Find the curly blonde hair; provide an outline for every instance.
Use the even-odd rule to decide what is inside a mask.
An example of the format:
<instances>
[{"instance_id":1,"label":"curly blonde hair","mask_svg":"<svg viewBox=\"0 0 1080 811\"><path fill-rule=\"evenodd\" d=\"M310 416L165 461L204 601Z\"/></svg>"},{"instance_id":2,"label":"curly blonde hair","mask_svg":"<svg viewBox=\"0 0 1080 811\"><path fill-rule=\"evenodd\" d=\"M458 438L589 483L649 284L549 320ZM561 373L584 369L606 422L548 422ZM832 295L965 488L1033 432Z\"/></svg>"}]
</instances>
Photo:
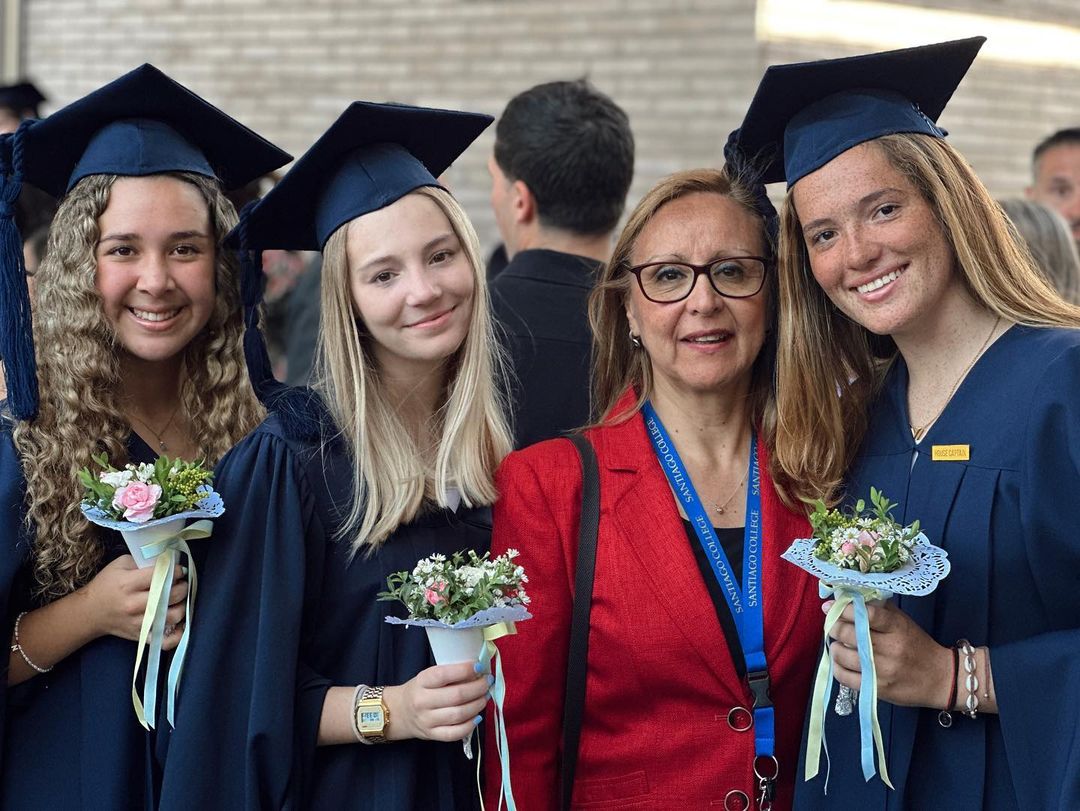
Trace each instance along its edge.
<instances>
[{"instance_id":1,"label":"curly blonde hair","mask_svg":"<svg viewBox=\"0 0 1080 811\"><path fill-rule=\"evenodd\" d=\"M26 480L26 522L33 539L32 566L37 595L44 603L66 595L90 580L100 568L103 550L97 531L81 514L78 470L91 463L91 455L105 451L116 466L127 462L127 442L132 430L119 400L121 377L117 338L105 315L95 283L95 251L100 235L97 221L107 206L116 175L95 175L84 178L63 199L50 230L46 255L35 277L34 339L40 396L38 415L32 420L15 423L13 434ZM216 303L207 325L184 349L181 376L181 401L200 453L212 465L265 415L248 381L243 353L243 321L238 292L238 268L230 252L221 249L220 242L236 222L236 212L216 181L193 173L166 173L197 188L206 202L218 249L215 263Z\"/></svg>"}]
</instances>

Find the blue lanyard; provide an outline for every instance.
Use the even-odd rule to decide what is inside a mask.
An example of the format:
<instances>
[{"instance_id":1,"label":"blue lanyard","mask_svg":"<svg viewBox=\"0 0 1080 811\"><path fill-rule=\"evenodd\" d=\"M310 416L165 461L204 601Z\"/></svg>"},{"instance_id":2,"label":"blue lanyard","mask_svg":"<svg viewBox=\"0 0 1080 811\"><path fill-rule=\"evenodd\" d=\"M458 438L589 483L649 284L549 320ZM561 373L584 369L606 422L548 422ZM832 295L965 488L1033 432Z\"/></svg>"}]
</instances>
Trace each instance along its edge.
<instances>
[{"instance_id":1,"label":"blue lanyard","mask_svg":"<svg viewBox=\"0 0 1080 811\"><path fill-rule=\"evenodd\" d=\"M763 573L761 565L761 509L760 476L756 450L756 436L751 438L744 536L744 567L742 583L736 581L726 554L677 451L650 402L646 401L642 407L645 424L657 457L671 486L690 521L731 610L744 656L749 684L754 696L755 753L757 757L768 757L774 754L774 711L769 691L770 686L764 647L763 622Z\"/></svg>"}]
</instances>

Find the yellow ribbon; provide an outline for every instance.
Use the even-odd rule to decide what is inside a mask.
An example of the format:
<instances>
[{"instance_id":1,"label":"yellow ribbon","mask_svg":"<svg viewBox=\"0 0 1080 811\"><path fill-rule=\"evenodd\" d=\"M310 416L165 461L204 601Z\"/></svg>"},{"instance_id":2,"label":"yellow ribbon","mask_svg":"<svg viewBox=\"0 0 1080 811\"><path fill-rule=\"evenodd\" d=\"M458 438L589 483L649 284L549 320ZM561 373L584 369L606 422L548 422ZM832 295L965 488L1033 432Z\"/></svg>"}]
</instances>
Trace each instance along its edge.
<instances>
[{"instance_id":1,"label":"yellow ribbon","mask_svg":"<svg viewBox=\"0 0 1080 811\"><path fill-rule=\"evenodd\" d=\"M197 587L197 574L187 541L210 537L213 527L211 520L200 520L180 530L172 536L144 544L140 548L146 558L156 558L147 603L140 630L132 683L132 699L137 718L144 729L150 730L155 724L157 684L164 636L164 628L175 567L179 554L185 554L189 562L189 586L186 603L185 626L169 675L168 696L168 721L173 726L173 710L180 672L190 633L194 599ZM147 669L144 687L145 707L138 690L138 675L148 643Z\"/></svg>"}]
</instances>

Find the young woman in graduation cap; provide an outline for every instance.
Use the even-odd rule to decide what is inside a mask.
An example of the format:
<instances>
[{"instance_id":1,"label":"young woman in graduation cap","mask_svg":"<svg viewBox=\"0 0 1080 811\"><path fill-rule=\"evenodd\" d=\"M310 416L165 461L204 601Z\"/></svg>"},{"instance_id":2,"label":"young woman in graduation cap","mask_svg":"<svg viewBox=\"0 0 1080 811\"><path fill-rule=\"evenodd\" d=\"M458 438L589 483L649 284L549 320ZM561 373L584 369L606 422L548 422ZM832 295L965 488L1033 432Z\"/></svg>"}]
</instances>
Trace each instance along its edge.
<instances>
[{"instance_id":1,"label":"young woman in graduation cap","mask_svg":"<svg viewBox=\"0 0 1080 811\"><path fill-rule=\"evenodd\" d=\"M237 267L220 245L237 216L222 193L282 165L289 156L146 64L41 121L25 124L0 144L5 201L19 192L19 177L62 199L36 281L33 337L17 238L9 217L2 225L4 320L2 346L9 396L0 426L0 603L11 643L0 755L0 808L135 808L147 801L147 740L131 705L132 670L152 569L137 569L119 534L92 527L78 510L83 491L77 473L96 453L107 452L112 463L152 462L159 454L214 461L257 423L262 411L245 376ZM185 582L178 582L170 595L169 627L182 623ZM164 647L173 648L181 634L173 630Z\"/></svg>"},{"instance_id":2,"label":"young woman in graduation cap","mask_svg":"<svg viewBox=\"0 0 1080 811\"><path fill-rule=\"evenodd\" d=\"M737 138L743 150L768 162L767 179L788 182L781 237L781 316L777 461L805 498L865 498L872 485L899 503L898 520L919 520L931 542L947 549L952 571L934 593L869 608L883 734L894 792L860 772L858 717L825 713L831 770L826 796L823 775L800 787L796 807L1060 809L1080 807L1080 746L1073 727L1080 714L1080 543L1080 519L1072 507L1080 482L1080 312L1050 288L987 191L935 122L984 40L978 38L915 49L768 69ZM841 684L858 691L861 681L850 607L832 635L834 673Z\"/></svg>"},{"instance_id":3,"label":"young woman in graduation cap","mask_svg":"<svg viewBox=\"0 0 1080 811\"><path fill-rule=\"evenodd\" d=\"M236 238L245 247L322 250L321 375L316 392L280 389L269 377L264 359L248 356L254 380L272 415L219 464L216 483L229 508L214 530L228 541L208 543L199 598L199 632L193 640L164 773L161 808L470 808L477 803L475 765L465 759L460 742L479 722L490 682L471 665L434 666L424 633L384 623L395 606L376 600L390 573L412 569L423 556L488 547L494 468L511 447L497 384L500 377L477 238L461 207L435 180L490 122L489 116L356 101L319 139L270 193L243 217ZM366 709L380 717L379 728L359 729L357 709Z\"/></svg>"}]
</instances>

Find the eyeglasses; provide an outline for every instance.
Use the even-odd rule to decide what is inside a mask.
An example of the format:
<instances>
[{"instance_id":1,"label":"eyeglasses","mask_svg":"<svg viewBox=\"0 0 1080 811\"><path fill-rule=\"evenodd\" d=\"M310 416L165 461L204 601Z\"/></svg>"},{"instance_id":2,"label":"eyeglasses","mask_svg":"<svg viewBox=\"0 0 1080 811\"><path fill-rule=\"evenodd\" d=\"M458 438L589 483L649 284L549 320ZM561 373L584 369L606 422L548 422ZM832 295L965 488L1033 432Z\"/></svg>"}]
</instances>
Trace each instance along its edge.
<instances>
[{"instance_id":1,"label":"eyeglasses","mask_svg":"<svg viewBox=\"0 0 1080 811\"><path fill-rule=\"evenodd\" d=\"M672 303L687 298L692 291L699 275L705 275L715 292L726 298L747 298L755 295L762 289L766 270L766 263L763 257L746 256L721 258L706 265L694 265L689 263L666 261L648 263L628 268L628 272L636 276L640 289L648 300L658 303Z\"/></svg>"}]
</instances>

